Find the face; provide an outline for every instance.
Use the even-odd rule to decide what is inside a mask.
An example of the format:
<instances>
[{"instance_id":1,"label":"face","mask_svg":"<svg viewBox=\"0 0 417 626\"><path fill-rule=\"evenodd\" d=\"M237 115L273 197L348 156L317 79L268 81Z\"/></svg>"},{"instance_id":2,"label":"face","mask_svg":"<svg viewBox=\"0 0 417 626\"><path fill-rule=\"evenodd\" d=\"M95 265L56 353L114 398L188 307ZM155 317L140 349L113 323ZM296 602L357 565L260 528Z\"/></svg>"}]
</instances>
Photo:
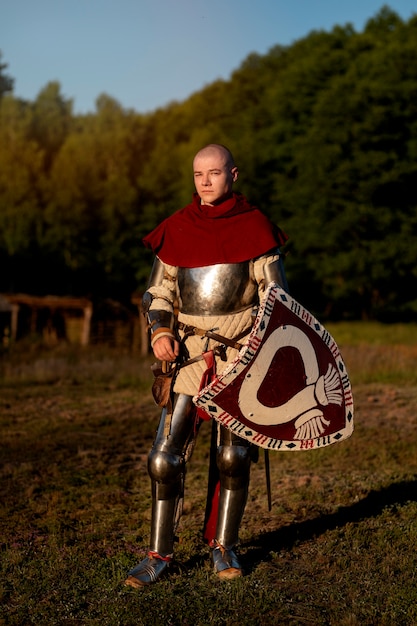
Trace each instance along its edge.
<instances>
[{"instance_id":1,"label":"face","mask_svg":"<svg viewBox=\"0 0 417 626\"><path fill-rule=\"evenodd\" d=\"M238 174L237 167L229 162L227 154L217 149L206 149L198 153L194 160L194 181L196 190L201 199L201 203L205 205L214 205L219 203L231 194L233 183L237 180Z\"/></svg>"}]
</instances>

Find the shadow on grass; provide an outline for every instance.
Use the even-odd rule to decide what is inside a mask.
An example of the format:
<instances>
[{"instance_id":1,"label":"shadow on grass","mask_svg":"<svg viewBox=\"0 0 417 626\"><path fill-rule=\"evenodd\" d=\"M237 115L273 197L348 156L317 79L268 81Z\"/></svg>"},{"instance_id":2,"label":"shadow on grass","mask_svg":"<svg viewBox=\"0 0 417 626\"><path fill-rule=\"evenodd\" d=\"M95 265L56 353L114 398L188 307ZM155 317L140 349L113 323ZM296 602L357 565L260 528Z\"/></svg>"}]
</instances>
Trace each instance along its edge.
<instances>
[{"instance_id":1,"label":"shadow on grass","mask_svg":"<svg viewBox=\"0 0 417 626\"><path fill-rule=\"evenodd\" d=\"M361 500L349 506L340 507L337 512L283 527L277 530L263 534L241 546L249 552L241 557L242 564L247 574L254 570L259 563L263 561L267 562L272 559L271 552L286 548L290 548L298 542L308 541L328 531L369 518L378 517L386 507L400 506L411 501L417 501L417 479L395 483L378 491L374 490Z\"/></svg>"},{"instance_id":2,"label":"shadow on grass","mask_svg":"<svg viewBox=\"0 0 417 626\"><path fill-rule=\"evenodd\" d=\"M344 526L349 523L354 523L369 518L374 518L381 514L386 507L400 506L411 501L417 501L417 479L395 483L378 491L374 490L361 500L349 506L340 507L337 512L301 522L292 524L260 535L247 542L241 544L242 553L239 557L246 575L250 574L262 562L268 562L272 560L272 553L284 548L289 549L297 543L310 540L327 532ZM204 566L210 559L208 549L205 555L198 554L183 562L174 564L171 571L181 574Z\"/></svg>"}]
</instances>

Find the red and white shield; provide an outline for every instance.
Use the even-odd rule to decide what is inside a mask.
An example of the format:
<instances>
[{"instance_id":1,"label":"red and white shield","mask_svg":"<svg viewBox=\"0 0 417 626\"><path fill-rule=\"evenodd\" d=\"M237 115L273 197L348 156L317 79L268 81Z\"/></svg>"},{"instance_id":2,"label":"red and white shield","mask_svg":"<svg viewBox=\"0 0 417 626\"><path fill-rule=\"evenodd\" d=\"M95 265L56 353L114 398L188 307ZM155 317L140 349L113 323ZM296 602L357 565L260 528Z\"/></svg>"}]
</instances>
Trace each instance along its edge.
<instances>
[{"instance_id":1,"label":"red and white shield","mask_svg":"<svg viewBox=\"0 0 417 626\"><path fill-rule=\"evenodd\" d=\"M240 436L261 447L274 450L301 450L319 448L341 441L349 437L353 431L353 398L348 374L337 344L320 322L291 296L275 283L271 283L261 304L256 321L248 340L233 362L194 398L195 404L220 423Z\"/></svg>"}]
</instances>

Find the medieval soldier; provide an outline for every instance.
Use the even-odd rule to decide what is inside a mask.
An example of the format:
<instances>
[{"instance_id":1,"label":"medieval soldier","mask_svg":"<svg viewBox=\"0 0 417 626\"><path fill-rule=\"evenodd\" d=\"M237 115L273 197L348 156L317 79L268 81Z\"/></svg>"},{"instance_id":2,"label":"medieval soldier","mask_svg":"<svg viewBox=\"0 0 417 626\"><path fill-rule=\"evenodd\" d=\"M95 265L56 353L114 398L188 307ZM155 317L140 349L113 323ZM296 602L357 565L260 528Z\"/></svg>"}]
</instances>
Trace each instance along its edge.
<instances>
[{"instance_id":1,"label":"medieval soldier","mask_svg":"<svg viewBox=\"0 0 417 626\"><path fill-rule=\"evenodd\" d=\"M152 486L152 512L150 549L147 557L129 572L126 584L139 587L155 582L167 568L173 556L175 531L181 512L186 464L191 455L200 420L192 399L211 377L232 362L249 333L253 322L253 311L271 280L287 289L280 250L287 236L242 195L231 190L238 177L238 170L229 149L217 144L211 144L198 151L193 162L196 193L191 203L162 222L144 240L145 245L153 250L156 256L147 291L142 300L151 333L151 344L155 357L163 363L175 363L172 402L166 402L148 462L148 469ZM231 579L242 575L242 570L234 549L237 543L239 530L247 499L251 459L251 443L218 424L215 460L218 479L206 517L205 537L213 550L214 570L221 579ZM174 303L178 303L178 316L174 316Z\"/></svg>"}]
</instances>

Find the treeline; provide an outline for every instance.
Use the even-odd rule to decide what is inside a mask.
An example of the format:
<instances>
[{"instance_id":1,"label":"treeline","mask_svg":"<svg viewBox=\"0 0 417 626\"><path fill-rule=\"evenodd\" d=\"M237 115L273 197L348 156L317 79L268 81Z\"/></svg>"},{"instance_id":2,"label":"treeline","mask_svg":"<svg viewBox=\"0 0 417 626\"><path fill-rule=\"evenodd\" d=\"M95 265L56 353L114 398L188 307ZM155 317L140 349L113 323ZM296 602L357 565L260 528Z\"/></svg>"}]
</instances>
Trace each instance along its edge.
<instances>
[{"instance_id":1,"label":"treeline","mask_svg":"<svg viewBox=\"0 0 417 626\"><path fill-rule=\"evenodd\" d=\"M50 82L32 103L15 98L5 65L0 65L0 292L105 296L128 301L132 292L144 288L152 258L141 244L141 238L167 215L189 202L193 189L191 162L195 151L210 141L229 145L240 167L239 188L289 234L287 272L292 293L319 316L336 319L346 318L413 319L417 305L417 16L405 22L386 6L358 34L351 26L337 27L330 32L315 32L287 47L277 45L265 55L251 54L227 81L214 82L182 103L174 103L145 116L124 108L109 95L98 96L94 115L73 115L72 102L62 95L59 83Z\"/></svg>"}]
</instances>

